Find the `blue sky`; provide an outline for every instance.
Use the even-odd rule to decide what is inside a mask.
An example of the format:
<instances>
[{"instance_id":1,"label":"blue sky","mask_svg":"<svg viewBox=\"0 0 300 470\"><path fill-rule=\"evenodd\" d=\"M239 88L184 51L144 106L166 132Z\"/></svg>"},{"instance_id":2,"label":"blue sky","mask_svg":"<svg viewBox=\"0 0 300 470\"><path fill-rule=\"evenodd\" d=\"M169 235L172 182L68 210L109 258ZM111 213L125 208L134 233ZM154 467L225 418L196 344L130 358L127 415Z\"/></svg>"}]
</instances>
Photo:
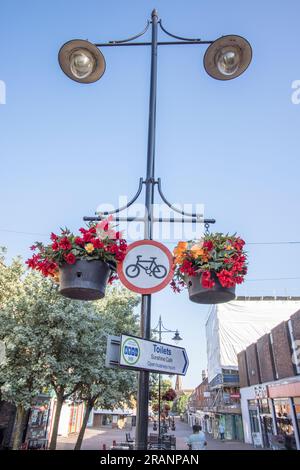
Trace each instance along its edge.
<instances>
[{"instance_id":1,"label":"blue sky","mask_svg":"<svg viewBox=\"0 0 300 470\"><path fill-rule=\"evenodd\" d=\"M127 37L143 29L152 9L156 7L165 27L175 34L211 40L227 34L238 34L247 38L253 47L253 60L247 72L234 81L218 82L205 73L202 63L205 46L165 47L159 49L156 166L156 175L162 178L166 194L170 200L183 203L205 203L205 216L217 218L216 230L241 234L247 242L299 241L299 140L300 106L291 103L292 81L300 79L299 24L300 5L296 0L250 1L192 0L184 2L175 0L138 1L54 0L50 2L2 0L0 46L2 59L0 77L6 84L6 105L0 105L1 201L0 244L7 246L9 257L21 254L25 259L29 254L28 248L36 239L47 240L43 235L66 225L74 230L81 225L83 215L92 215L100 202L117 203L119 195L133 195L140 177L146 174L147 125L150 48L107 48L103 50L107 65L105 74L100 81L88 86L72 82L61 72L57 60L58 49L65 42L75 37L100 42ZM239 295L299 295L299 244L275 245L250 245L248 281L237 289ZM206 367L205 324L208 308L190 303L185 292L176 297L168 288L153 296L153 327L161 314L167 328L179 329L190 357L190 369L183 382L187 388L200 383L201 369ZM274 279L283 280L259 281L254 279Z\"/></svg>"}]
</instances>

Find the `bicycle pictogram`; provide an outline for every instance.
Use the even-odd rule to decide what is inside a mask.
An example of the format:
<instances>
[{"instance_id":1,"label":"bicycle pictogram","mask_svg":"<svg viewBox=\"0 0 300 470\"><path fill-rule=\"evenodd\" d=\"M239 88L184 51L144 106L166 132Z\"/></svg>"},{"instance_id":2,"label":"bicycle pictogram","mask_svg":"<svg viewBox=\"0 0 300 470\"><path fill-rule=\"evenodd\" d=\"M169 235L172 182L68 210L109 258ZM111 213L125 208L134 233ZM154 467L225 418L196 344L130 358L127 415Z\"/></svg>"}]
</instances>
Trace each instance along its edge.
<instances>
[{"instance_id":1,"label":"bicycle pictogram","mask_svg":"<svg viewBox=\"0 0 300 470\"><path fill-rule=\"evenodd\" d=\"M152 274L155 278L160 279L166 277L167 273L167 269L164 265L160 265L156 263L157 257L150 257L150 259L144 259L146 260L141 259L143 255L136 255L136 263L128 265L125 271L126 275L130 278L135 278L139 276L141 272L141 269L145 271L151 278Z\"/></svg>"}]
</instances>

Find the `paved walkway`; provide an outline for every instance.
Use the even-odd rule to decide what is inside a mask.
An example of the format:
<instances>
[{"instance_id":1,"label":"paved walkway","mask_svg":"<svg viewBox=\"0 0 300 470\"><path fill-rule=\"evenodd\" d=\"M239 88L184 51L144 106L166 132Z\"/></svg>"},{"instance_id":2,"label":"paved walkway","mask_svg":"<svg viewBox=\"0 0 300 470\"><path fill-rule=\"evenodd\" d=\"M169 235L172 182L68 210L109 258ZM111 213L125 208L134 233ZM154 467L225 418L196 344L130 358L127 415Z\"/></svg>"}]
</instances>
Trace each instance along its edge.
<instances>
[{"instance_id":1,"label":"paved walkway","mask_svg":"<svg viewBox=\"0 0 300 470\"><path fill-rule=\"evenodd\" d=\"M126 442L125 433L129 431L134 438L135 428L130 431L126 429L121 430L108 427L99 429L89 428L86 430L82 446L82 450L102 450L104 444L108 450L114 441L119 442ZM235 441L226 441L222 442L218 439L214 439L207 435L207 450L255 450L255 448L251 445ZM176 435L177 450L187 450L186 439L192 432L190 427L187 423L183 423L178 418L176 421L176 431L171 433ZM64 450L73 450L77 438L77 434L73 434L66 438L61 436L58 437L58 442L57 449ZM149 433L152 432L152 423L149 423Z\"/></svg>"}]
</instances>

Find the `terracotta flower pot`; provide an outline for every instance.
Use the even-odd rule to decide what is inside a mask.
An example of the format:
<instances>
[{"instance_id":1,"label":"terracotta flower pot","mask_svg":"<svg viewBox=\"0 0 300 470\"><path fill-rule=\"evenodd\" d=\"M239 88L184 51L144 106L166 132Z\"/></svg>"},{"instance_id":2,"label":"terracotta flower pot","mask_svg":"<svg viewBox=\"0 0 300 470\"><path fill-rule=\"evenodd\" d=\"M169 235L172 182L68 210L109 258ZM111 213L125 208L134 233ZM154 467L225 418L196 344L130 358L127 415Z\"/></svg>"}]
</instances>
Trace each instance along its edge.
<instances>
[{"instance_id":1,"label":"terracotta flower pot","mask_svg":"<svg viewBox=\"0 0 300 470\"><path fill-rule=\"evenodd\" d=\"M86 261L88 260L77 260L75 264L71 265L69 264L65 264L59 268L60 278L60 283L59 292L64 296L72 299L85 300L96 300L104 297L106 287L109 277L111 269L106 262L98 260Z\"/></svg>"},{"instance_id":2,"label":"terracotta flower pot","mask_svg":"<svg viewBox=\"0 0 300 470\"><path fill-rule=\"evenodd\" d=\"M212 304L225 303L235 299L235 287L230 288L226 288L222 287L215 273L211 273L211 278L215 283L214 287L210 288L205 288L202 286L201 279L202 273L195 276L190 276L187 278L188 282L189 299L193 302L203 304Z\"/></svg>"}]
</instances>

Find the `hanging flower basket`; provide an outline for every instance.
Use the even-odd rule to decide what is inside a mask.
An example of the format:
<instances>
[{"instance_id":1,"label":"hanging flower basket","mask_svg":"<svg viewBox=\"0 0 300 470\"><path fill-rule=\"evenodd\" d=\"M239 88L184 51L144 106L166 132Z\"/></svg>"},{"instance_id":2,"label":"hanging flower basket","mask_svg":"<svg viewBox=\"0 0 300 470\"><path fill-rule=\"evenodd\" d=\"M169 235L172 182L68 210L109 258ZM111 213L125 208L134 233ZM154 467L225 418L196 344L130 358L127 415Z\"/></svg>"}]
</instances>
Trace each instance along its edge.
<instances>
[{"instance_id":1,"label":"hanging flower basket","mask_svg":"<svg viewBox=\"0 0 300 470\"><path fill-rule=\"evenodd\" d=\"M211 304L224 303L233 300L235 297L235 287L227 288L223 287L215 273L211 273L211 280L215 283L211 288L203 287L202 280L204 273L193 276L187 276L187 285L189 294L189 298L192 302L206 304Z\"/></svg>"},{"instance_id":2,"label":"hanging flower basket","mask_svg":"<svg viewBox=\"0 0 300 470\"><path fill-rule=\"evenodd\" d=\"M103 298L105 295L105 289L111 273L111 270L108 264L103 261L98 260L88 261L83 259L76 261L74 265L64 264L59 268L59 277L60 281L59 288L59 292L66 297L83 300L95 300Z\"/></svg>"},{"instance_id":3,"label":"hanging flower basket","mask_svg":"<svg viewBox=\"0 0 300 470\"><path fill-rule=\"evenodd\" d=\"M176 391L173 389L171 388L167 390L162 396L162 400L167 401L174 401L176 397Z\"/></svg>"},{"instance_id":4,"label":"hanging flower basket","mask_svg":"<svg viewBox=\"0 0 300 470\"><path fill-rule=\"evenodd\" d=\"M87 228L79 228L80 235L76 236L67 229L62 230L60 235L51 234L51 242L48 246L38 242L30 248L34 251L39 251L26 261L29 267L39 271L45 276L52 278L59 286L59 292L67 298L82 300L96 300L104 297L106 285L117 278L116 271L118 262L123 261L127 248L127 242L121 238L121 233L114 230L111 224L112 217L97 224L92 224Z\"/></svg>"},{"instance_id":5,"label":"hanging flower basket","mask_svg":"<svg viewBox=\"0 0 300 470\"><path fill-rule=\"evenodd\" d=\"M180 292L182 288L187 287L190 300L197 303L206 304L214 304L227 302L235 298L235 286L242 283L247 272L247 257L243 248L245 243L241 238L234 235L217 233L213 234L207 234L199 241L179 242L177 246L174 250L174 262L175 266L174 275L171 286L175 292Z\"/></svg>"}]
</instances>

